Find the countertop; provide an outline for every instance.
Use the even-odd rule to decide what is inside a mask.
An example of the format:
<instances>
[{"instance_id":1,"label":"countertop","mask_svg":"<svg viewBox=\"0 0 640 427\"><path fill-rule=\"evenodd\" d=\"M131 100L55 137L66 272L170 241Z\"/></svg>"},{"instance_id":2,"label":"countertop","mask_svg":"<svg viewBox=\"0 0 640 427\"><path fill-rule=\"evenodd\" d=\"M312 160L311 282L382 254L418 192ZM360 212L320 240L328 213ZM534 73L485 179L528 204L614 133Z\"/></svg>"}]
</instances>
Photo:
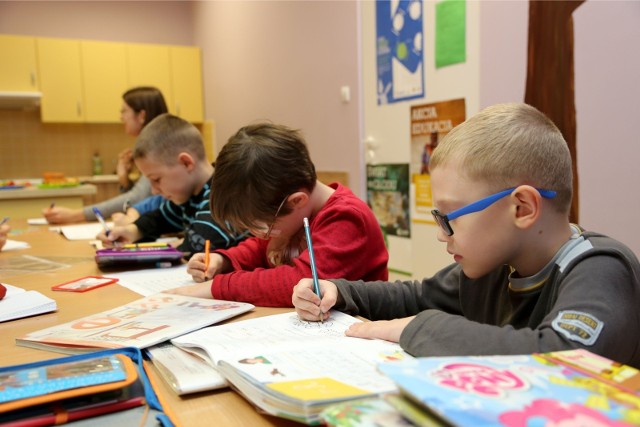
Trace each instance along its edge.
<instances>
[{"instance_id":1,"label":"countertop","mask_svg":"<svg viewBox=\"0 0 640 427\"><path fill-rule=\"evenodd\" d=\"M21 188L0 190L0 200L32 199L36 198L65 197L91 195L95 195L97 190L95 185L91 184L83 184L75 187L51 188L45 188L47 189L38 188L37 185Z\"/></svg>"}]
</instances>

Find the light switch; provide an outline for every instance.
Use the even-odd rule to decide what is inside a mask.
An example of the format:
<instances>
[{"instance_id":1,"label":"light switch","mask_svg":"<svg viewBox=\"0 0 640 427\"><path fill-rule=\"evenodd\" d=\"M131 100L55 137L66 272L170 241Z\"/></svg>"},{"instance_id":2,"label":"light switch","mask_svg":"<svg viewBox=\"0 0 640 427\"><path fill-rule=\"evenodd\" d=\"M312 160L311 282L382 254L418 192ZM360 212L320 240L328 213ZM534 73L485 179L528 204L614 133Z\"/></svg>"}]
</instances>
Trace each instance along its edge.
<instances>
[{"instance_id":1,"label":"light switch","mask_svg":"<svg viewBox=\"0 0 640 427\"><path fill-rule=\"evenodd\" d=\"M351 96L350 93L350 87L348 86L342 86L341 89L341 99L343 103L349 103L350 101Z\"/></svg>"}]
</instances>

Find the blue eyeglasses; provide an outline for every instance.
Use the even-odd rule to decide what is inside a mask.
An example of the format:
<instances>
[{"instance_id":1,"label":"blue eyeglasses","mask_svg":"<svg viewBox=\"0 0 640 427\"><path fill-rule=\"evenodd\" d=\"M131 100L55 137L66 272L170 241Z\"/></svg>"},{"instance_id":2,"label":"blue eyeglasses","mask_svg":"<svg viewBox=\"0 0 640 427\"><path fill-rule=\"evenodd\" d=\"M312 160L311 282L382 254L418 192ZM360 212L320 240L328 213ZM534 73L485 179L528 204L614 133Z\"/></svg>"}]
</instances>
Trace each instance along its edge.
<instances>
[{"instance_id":1,"label":"blue eyeglasses","mask_svg":"<svg viewBox=\"0 0 640 427\"><path fill-rule=\"evenodd\" d=\"M512 193L517 187L513 187L494 194L479 200L447 214L442 214L439 210L435 209L431 211L435 221L441 228L447 236L452 236L454 233L452 228L449 222L461 216L476 212L482 211L502 198ZM553 198L557 195L556 191L550 190L536 189L543 198Z\"/></svg>"}]
</instances>

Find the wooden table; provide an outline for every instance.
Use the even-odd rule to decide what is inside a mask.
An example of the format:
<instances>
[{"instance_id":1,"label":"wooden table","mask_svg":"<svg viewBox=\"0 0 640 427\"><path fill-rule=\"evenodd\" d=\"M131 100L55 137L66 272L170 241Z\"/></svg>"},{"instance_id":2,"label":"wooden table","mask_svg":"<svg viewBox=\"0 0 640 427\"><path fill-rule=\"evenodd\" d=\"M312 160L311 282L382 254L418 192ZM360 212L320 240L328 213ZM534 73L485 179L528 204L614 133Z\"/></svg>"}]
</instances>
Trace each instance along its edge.
<instances>
[{"instance_id":1,"label":"wooden table","mask_svg":"<svg viewBox=\"0 0 640 427\"><path fill-rule=\"evenodd\" d=\"M142 297L122 286L112 285L99 288L86 293L58 292L51 291L52 286L84 276L102 274L97 267L93 258L95 251L86 241L68 241L62 235L49 231L49 226L28 226L26 220L11 219L12 230L23 230L20 234L10 236L11 239L25 241L31 245L30 249L0 252L0 281L29 290L36 290L56 300L58 307L57 312L6 322L0 324L0 366L4 366L54 358L64 356L59 353L20 347L15 344L15 338L24 334L116 307ZM239 395L229 389L201 393L180 397L165 384L154 368L150 374L157 387L157 392L164 403L177 417L176 422L186 427L207 425L224 426L301 426L292 421L259 414L254 407ZM39 272L14 275L3 274L3 266L9 258L24 255L30 255L50 258L57 257L66 257L73 263L71 267L50 272ZM287 309L259 307L252 311L239 316L232 321L291 311Z\"/></svg>"}]
</instances>

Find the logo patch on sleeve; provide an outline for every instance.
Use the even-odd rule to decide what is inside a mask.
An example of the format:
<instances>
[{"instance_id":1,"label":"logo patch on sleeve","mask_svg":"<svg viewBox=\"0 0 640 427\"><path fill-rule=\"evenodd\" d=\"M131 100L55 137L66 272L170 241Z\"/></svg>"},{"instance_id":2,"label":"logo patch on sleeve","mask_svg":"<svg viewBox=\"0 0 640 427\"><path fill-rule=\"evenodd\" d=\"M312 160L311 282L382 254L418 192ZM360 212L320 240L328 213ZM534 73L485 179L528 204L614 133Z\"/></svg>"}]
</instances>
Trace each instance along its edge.
<instances>
[{"instance_id":1,"label":"logo patch on sleeve","mask_svg":"<svg viewBox=\"0 0 640 427\"><path fill-rule=\"evenodd\" d=\"M603 327L603 323L599 319L588 313L576 311L560 311L556 318L552 322L552 328L571 340L579 342L585 345L593 345L596 341Z\"/></svg>"}]
</instances>

